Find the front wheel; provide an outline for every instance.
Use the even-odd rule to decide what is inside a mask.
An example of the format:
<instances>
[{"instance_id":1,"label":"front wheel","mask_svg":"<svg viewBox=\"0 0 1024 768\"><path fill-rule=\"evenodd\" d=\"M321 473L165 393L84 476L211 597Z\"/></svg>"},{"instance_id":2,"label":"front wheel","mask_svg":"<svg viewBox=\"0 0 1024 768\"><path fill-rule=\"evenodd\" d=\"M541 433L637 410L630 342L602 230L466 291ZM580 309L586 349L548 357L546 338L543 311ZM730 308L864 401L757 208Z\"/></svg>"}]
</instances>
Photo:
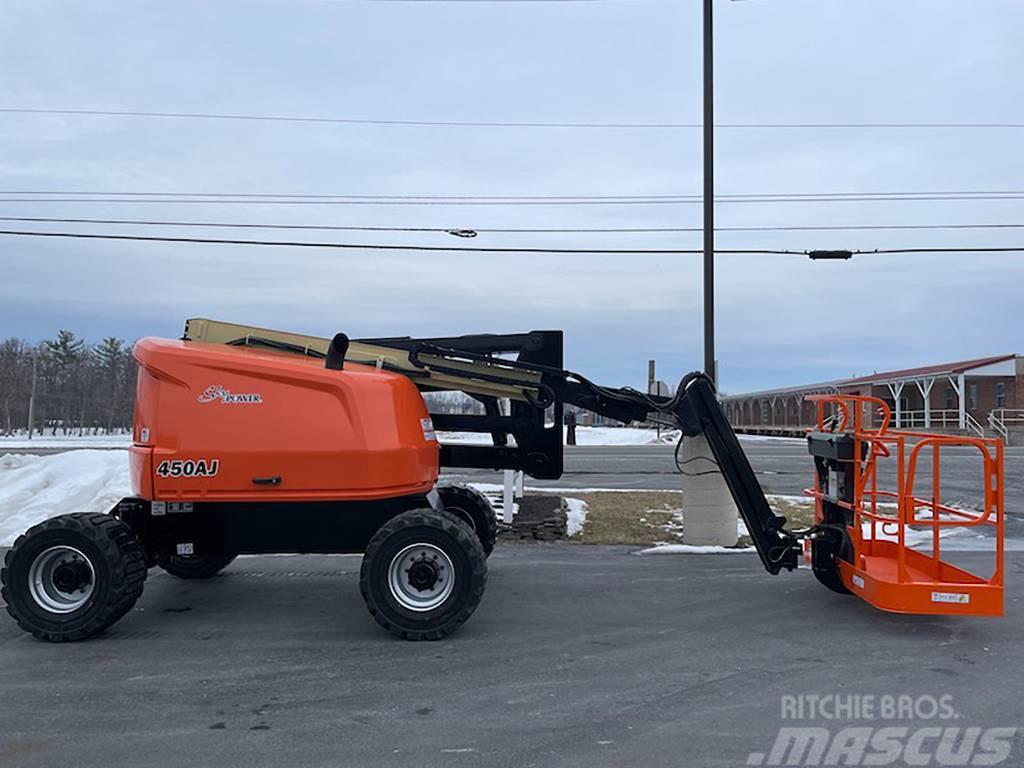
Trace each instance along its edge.
<instances>
[{"instance_id":1,"label":"front wheel","mask_svg":"<svg viewBox=\"0 0 1024 768\"><path fill-rule=\"evenodd\" d=\"M6 556L0 578L2 593L8 612L21 628L39 638L53 642L76 641L95 635L114 623L130 610L142 592L147 572L145 553L131 527L106 513L65 514L48 520L31 528L17 540Z\"/></svg>"},{"instance_id":2,"label":"front wheel","mask_svg":"<svg viewBox=\"0 0 1024 768\"><path fill-rule=\"evenodd\" d=\"M464 522L448 514L423 509L409 511L392 518L379 529L367 547L360 571L360 588L370 613L379 624L396 636L409 640L436 640L450 634L470 617L480 602L486 583L486 557L479 539Z\"/></svg>"}]
</instances>

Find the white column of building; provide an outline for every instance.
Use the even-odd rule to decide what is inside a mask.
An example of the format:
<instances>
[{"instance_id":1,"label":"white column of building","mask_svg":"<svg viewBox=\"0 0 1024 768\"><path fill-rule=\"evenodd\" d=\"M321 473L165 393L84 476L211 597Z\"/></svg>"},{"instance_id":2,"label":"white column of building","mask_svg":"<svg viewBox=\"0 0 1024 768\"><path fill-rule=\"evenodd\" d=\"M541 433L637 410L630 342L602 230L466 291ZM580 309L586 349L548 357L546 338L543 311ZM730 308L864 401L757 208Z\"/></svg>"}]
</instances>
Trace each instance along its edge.
<instances>
[{"instance_id":1,"label":"white column of building","mask_svg":"<svg viewBox=\"0 0 1024 768\"><path fill-rule=\"evenodd\" d=\"M923 398L924 418L924 427L926 430L931 428L931 417L930 396L935 380L933 376L932 378L920 379L914 380Z\"/></svg>"},{"instance_id":2,"label":"white column of building","mask_svg":"<svg viewBox=\"0 0 1024 768\"><path fill-rule=\"evenodd\" d=\"M895 413L895 427L899 430L902 426L901 394L905 385L904 381L888 382L887 386L894 399Z\"/></svg>"},{"instance_id":3,"label":"white column of building","mask_svg":"<svg viewBox=\"0 0 1024 768\"><path fill-rule=\"evenodd\" d=\"M966 429L966 402L965 398L966 392L965 381L965 377L962 372L957 378L950 376L947 377L950 384L957 394L958 402L958 421L960 429Z\"/></svg>"},{"instance_id":4,"label":"white column of building","mask_svg":"<svg viewBox=\"0 0 1024 768\"><path fill-rule=\"evenodd\" d=\"M965 430L967 425L966 420L967 413L966 408L966 390L965 373L961 372L958 377L959 409L958 415L959 421L959 429Z\"/></svg>"}]
</instances>

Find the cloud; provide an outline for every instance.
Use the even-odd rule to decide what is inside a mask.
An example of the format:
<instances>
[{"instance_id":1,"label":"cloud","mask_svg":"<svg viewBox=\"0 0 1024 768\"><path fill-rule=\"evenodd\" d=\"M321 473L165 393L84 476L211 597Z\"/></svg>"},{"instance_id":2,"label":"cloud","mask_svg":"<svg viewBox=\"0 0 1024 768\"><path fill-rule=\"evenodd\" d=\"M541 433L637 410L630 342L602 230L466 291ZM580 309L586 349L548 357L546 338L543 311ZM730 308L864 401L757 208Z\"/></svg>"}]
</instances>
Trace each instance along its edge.
<instances>
[{"instance_id":1,"label":"cloud","mask_svg":"<svg viewBox=\"0 0 1024 768\"><path fill-rule=\"evenodd\" d=\"M543 3L93 3L86 6L26 0L7 4L0 34L0 106L198 111L448 120L699 121L700 30L697 10L667 2ZM701 364L700 266L697 257L397 254L13 239L0 239L0 333L39 339L67 326L89 335L177 334L184 316L203 315L324 333L342 329L354 335L443 334L564 327L570 365L608 383L643 384L648 357L658 357L660 376L669 380ZM363 126L1 115L2 189L154 190L301 193L521 195L698 193L700 186L700 132ZM1014 36L1024 22L1020 4L931 2L832 4L795 0L785 3L723 3L717 15L717 107L722 122L1021 120L1023 56ZM733 391L1017 349L1018 288L1024 269L1019 256L928 255L819 265L794 257L719 257L718 346L723 386ZM1018 131L718 131L717 184L723 193L1010 189L1024 174ZM263 222L480 227L696 226L699 206L562 207L180 206L0 204L0 215L154 217ZM1020 220L1021 201L921 202L899 204L723 204L717 209L721 225L984 222ZM1019 243L1012 232L721 233L719 247L848 248ZM699 235L490 235L473 244L699 248ZM381 236L376 241L450 243L450 236ZM345 233L318 233L307 238L361 241Z\"/></svg>"}]
</instances>

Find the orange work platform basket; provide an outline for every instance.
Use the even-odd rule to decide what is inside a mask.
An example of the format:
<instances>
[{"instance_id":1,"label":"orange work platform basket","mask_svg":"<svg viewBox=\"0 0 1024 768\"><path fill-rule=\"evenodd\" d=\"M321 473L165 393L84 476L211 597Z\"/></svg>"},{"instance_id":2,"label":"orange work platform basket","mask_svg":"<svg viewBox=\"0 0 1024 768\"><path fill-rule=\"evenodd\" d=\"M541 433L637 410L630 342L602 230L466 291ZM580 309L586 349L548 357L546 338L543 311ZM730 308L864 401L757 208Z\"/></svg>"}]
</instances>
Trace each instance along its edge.
<instances>
[{"instance_id":1,"label":"orange work platform basket","mask_svg":"<svg viewBox=\"0 0 1024 768\"><path fill-rule=\"evenodd\" d=\"M886 402L874 397L842 394L808 396L817 407L817 428L807 435L816 470L814 487L805 492L815 499L816 534L805 541L804 553L819 579L833 590L853 593L879 609L900 613L999 616L1003 614L1004 572L1004 446L999 439L890 430L891 412ZM981 490L974 504L958 505L942 500L942 463L954 457L980 465ZM970 537L989 554L966 553L951 542ZM978 558L984 559L985 575L976 574ZM949 559L969 560L969 565L954 565Z\"/></svg>"}]
</instances>

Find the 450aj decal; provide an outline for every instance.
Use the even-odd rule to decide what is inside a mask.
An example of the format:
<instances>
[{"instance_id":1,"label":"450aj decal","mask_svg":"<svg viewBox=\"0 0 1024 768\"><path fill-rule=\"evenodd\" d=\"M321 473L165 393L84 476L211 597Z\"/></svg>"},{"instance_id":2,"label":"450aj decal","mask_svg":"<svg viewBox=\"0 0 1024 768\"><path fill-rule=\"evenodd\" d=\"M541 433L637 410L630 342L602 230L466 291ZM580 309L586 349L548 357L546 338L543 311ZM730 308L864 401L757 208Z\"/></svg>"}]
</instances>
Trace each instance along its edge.
<instances>
[{"instance_id":1,"label":"450aj decal","mask_svg":"<svg viewBox=\"0 0 1024 768\"><path fill-rule=\"evenodd\" d=\"M165 460L160 463L156 470L156 474L161 477L170 478L212 477L218 474L220 459L204 459Z\"/></svg>"}]
</instances>

